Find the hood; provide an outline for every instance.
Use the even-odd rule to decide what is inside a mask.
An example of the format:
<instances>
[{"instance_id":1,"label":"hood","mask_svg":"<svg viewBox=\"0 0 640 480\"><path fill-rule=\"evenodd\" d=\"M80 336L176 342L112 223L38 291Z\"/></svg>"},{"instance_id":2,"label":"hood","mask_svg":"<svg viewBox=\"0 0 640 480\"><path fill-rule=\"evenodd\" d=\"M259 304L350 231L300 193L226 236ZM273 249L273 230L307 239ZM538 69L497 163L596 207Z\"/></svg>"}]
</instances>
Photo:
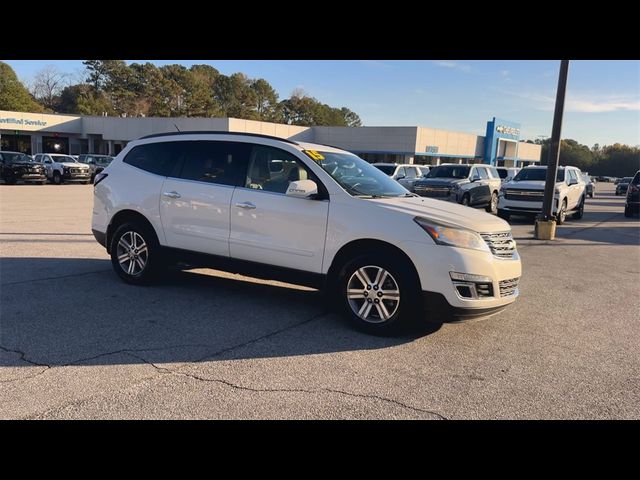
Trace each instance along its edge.
<instances>
[{"instance_id":1,"label":"hood","mask_svg":"<svg viewBox=\"0 0 640 480\"><path fill-rule=\"evenodd\" d=\"M444 222L482 233L511 231L509 224L500 218L485 212L454 203L423 197L401 197L399 198L375 199L367 200L375 203L381 208L398 211L414 217L419 216L439 222Z\"/></svg>"},{"instance_id":2,"label":"hood","mask_svg":"<svg viewBox=\"0 0 640 480\"><path fill-rule=\"evenodd\" d=\"M449 178L422 178L414 183L422 185L441 186L450 186L454 184L461 183L467 179Z\"/></svg>"},{"instance_id":3,"label":"hood","mask_svg":"<svg viewBox=\"0 0 640 480\"><path fill-rule=\"evenodd\" d=\"M532 180L526 181L521 181L515 182L513 180L503 184L503 188L506 188L515 190L519 189L528 190L537 190L544 191L545 187L545 180L536 181ZM556 185L564 183L562 182L556 182Z\"/></svg>"},{"instance_id":4,"label":"hood","mask_svg":"<svg viewBox=\"0 0 640 480\"><path fill-rule=\"evenodd\" d=\"M63 167L76 168L88 169L89 168L88 165L83 164L79 163L71 162L62 162L61 164Z\"/></svg>"}]
</instances>

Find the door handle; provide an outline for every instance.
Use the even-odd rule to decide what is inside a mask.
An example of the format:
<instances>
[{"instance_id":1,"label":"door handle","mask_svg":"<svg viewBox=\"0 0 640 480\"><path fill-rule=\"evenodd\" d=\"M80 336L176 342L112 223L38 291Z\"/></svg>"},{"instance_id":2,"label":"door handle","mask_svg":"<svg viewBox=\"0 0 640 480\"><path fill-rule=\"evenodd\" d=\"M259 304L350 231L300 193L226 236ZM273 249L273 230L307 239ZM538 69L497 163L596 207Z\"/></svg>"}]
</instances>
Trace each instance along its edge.
<instances>
[{"instance_id":1,"label":"door handle","mask_svg":"<svg viewBox=\"0 0 640 480\"><path fill-rule=\"evenodd\" d=\"M248 209L255 209L256 207L256 205L251 202L243 202L241 203L235 203L235 206L239 208Z\"/></svg>"},{"instance_id":2,"label":"door handle","mask_svg":"<svg viewBox=\"0 0 640 480\"><path fill-rule=\"evenodd\" d=\"M167 197L176 199L181 197L181 195L175 191L170 191L172 192L164 192L163 195Z\"/></svg>"}]
</instances>

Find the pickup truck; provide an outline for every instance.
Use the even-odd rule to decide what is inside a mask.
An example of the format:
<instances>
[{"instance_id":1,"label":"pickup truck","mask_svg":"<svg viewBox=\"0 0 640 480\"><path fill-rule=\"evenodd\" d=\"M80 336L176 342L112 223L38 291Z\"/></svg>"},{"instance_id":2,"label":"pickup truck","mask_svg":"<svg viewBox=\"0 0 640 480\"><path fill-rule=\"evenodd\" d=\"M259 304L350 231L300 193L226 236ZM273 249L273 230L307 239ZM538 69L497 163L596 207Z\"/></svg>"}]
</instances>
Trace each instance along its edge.
<instances>
[{"instance_id":1,"label":"pickup truck","mask_svg":"<svg viewBox=\"0 0 640 480\"><path fill-rule=\"evenodd\" d=\"M91 182L91 170L89 166L78 162L72 157L68 155L49 153L41 153L34 156L34 161L43 164L46 172L47 179L53 183L59 185L65 182L78 182L88 184Z\"/></svg>"}]
</instances>

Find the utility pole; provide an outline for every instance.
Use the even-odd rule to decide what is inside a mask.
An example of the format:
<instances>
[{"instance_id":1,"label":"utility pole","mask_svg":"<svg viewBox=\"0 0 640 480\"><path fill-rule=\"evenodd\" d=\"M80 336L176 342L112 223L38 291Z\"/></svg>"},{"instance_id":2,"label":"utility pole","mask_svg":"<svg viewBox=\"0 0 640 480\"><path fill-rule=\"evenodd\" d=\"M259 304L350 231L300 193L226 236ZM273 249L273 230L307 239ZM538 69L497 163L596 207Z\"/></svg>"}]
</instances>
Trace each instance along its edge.
<instances>
[{"instance_id":1,"label":"utility pole","mask_svg":"<svg viewBox=\"0 0 640 480\"><path fill-rule=\"evenodd\" d=\"M535 234L536 238L542 240L550 240L555 238L555 232L556 222L555 218L552 214L553 201L559 160L562 120L564 108L569 62L568 60L562 60L560 66L559 78L558 83L551 140L547 165L545 189L542 212L536 221Z\"/></svg>"}]
</instances>

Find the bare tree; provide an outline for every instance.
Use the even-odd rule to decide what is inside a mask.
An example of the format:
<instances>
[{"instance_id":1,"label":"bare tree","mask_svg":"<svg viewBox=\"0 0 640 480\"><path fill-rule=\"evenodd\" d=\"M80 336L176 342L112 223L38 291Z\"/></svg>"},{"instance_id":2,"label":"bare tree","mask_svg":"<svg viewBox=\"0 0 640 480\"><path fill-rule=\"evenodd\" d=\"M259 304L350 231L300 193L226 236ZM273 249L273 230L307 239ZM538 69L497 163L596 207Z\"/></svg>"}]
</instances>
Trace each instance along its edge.
<instances>
[{"instance_id":1,"label":"bare tree","mask_svg":"<svg viewBox=\"0 0 640 480\"><path fill-rule=\"evenodd\" d=\"M58 70L56 66L52 65L48 65L38 72L35 76L31 84L31 92L40 103L48 109L55 110L61 93L64 88L69 85L69 74L63 73Z\"/></svg>"}]
</instances>

